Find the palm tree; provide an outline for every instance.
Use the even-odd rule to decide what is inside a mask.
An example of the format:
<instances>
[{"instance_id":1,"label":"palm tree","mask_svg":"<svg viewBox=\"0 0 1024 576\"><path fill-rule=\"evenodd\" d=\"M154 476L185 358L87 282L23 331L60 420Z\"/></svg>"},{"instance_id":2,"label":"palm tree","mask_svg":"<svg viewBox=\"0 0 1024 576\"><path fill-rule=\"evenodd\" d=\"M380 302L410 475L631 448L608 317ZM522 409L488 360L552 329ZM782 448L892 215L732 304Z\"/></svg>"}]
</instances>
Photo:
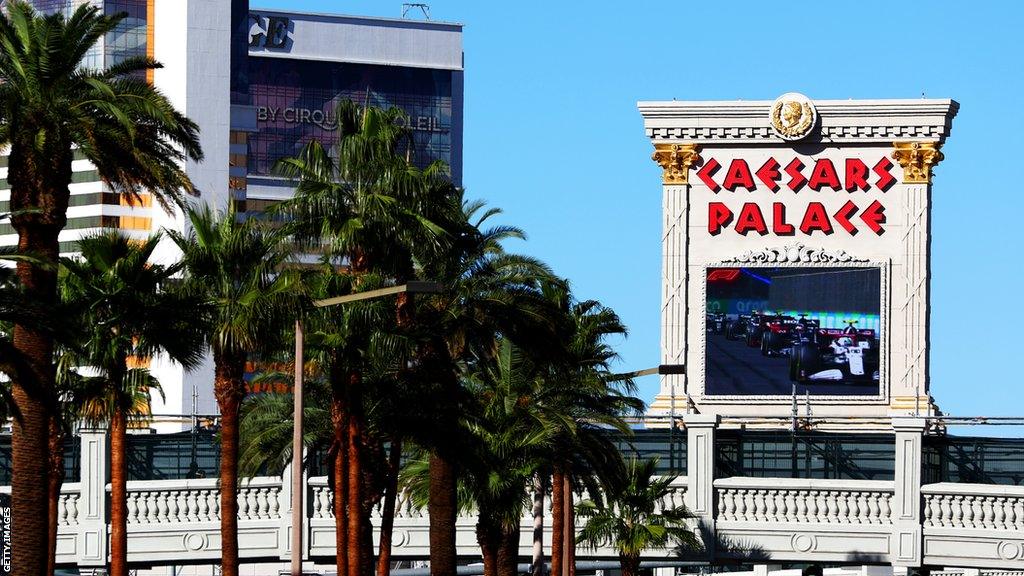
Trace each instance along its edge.
<instances>
[{"instance_id":1,"label":"palm tree","mask_svg":"<svg viewBox=\"0 0 1024 576\"><path fill-rule=\"evenodd\" d=\"M71 15L38 15L27 1L13 0L0 13L0 145L9 146L9 177L12 224L19 236L19 249L49 263L48 267L21 261L16 268L21 286L51 308L57 303L58 234L65 227L74 148L96 167L102 179L113 191L136 195L143 190L154 193L165 208L193 188L183 168L185 159L201 159L196 125L174 109L170 101L146 81L143 73L159 65L148 58L131 58L102 70L85 67L85 58L101 38L113 31L126 15L106 16L99 7L83 4ZM34 576L44 573L46 565L47 522L39 512L46 508L49 424L56 404L53 336L29 323L18 322L13 329L13 344L29 368L14 381L12 393L21 416L14 422L12 449L14 473L12 485L13 523L20 528L12 535L12 567L16 573Z\"/></svg>"},{"instance_id":2,"label":"palm tree","mask_svg":"<svg viewBox=\"0 0 1024 576\"><path fill-rule=\"evenodd\" d=\"M520 522L527 505L527 487L544 462L548 444L558 427L557 422L563 415L547 411L543 398L551 390L545 390L537 364L507 339L501 338L496 356L477 359L475 371L466 380L467 388L474 400L473 407L465 416L469 447L463 460L463 476L478 510L477 535L483 556L485 576L516 576L519 552Z\"/></svg>"},{"instance_id":3,"label":"palm tree","mask_svg":"<svg viewBox=\"0 0 1024 576\"><path fill-rule=\"evenodd\" d=\"M687 527L686 522L691 516L683 506L667 508L664 504L672 491L671 484L676 477L654 477L657 464L657 459L642 461L631 459L626 466L626 476L623 482L611 487L603 499L589 499L581 501L577 507L577 512L586 522L576 540L593 548L609 544L617 550L623 576L638 576L640 556L644 551L653 548L664 548L672 544L693 550L699 549L701 545L696 535Z\"/></svg>"},{"instance_id":4,"label":"palm tree","mask_svg":"<svg viewBox=\"0 0 1024 576\"><path fill-rule=\"evenodd\" d=\"M461 192L452 199L461 210L446 210L447 220L444 225L450 241L419 258L423 266L418 272L422 279L440 282L444 287L441 294L422 299L417 307L416 324L423 337L417 359L424 373L424 398L432 402L429 411L433 418L420 442L430 448L430 495L429 499L431 567L433 575L453 575L456 567L455 529L458 507L456 496L459 452L459 413L464 394L460 380L460 366L474 355L476 347L483 355L495 353L495 336L503 334L530 353L557 348L553 319L557 315L540 291L540 282L553 277L546 265L534 259L505 252L502 242L508 239L525 239L525 234L520 229L508 226L489 226L488 220L501 212L496 208L487 209L482 202L462 202Z\"/></svg>"},{"instance_id":5,"label":"palm tree","mask_svg":"<svg viewBox=\"0 0 1024 576\"><path fill-rule=\"evenodd\" d=\"M322 252L325 264L346 264L353 278L348 291L364 291L368 274L400 283L412 275L414 246L438 244L444 232L432 222L433 211L444 204L438 196L448 190L440 186L448 168L437 162L420 171L402 151L407 149L410 133L399 109L382 110L345 101L338 106L339 138L335 157L315 141L305 147L298 157L281 160L277 168L281 174L299 179L294 198L279 205L277 212L287 217L295 238L302 246ZM363 474L366 456L361 439L366 435L367 419L363 404L365 388L357 356L366 346L347 335L348 349L328 372L336 375L342 366L348 366L346 378L331 377L338 386L332 406L336 429L335 473L347 475L349 479L335 483L335 518L337 525L337 567L340 575L363 576L367 557L372 557L365 534L368 530ZM347 519L340 513L348 509Z\"/></svg>"},{"instance_id":6,"label":"palm tree","mask_svg":"<svg viewBox=\"0 0 1024 576\"><path fill-rule=\"evenodd\" d=\"M80 339L61 361L68 366L89 367L100 375L88 380L84 392L86 400L78 400L84 421L91 423L109 422L111 438L111 549L110 573L114 576L127 576L127 476L126 431L131 419L148 414L149 392L159 385L146 369L133 366L160 352L188 368L196 366L201 359L203 303L174 289L172 279L181 266L167 267L149 262L160 239L157 235L140 242L112 231L89 236L79 241L81 258L62 258L64 273L61 291L68 310L77 310ZM182 310L195 311L191 314L182 314Z\"/></svg>"},{"instance_id":7,"label":"palm tree","mask_svg":"<svg viewBox=\"0 0 1024 576\"><path fill-rule=\"evenodd\" d=\"M545 293L566 320L562 354L546 375L548 385L559 392L548 398L552 409L564 415L563 425L553 438L549 469L552 476L552 574L571 576L575 571L573 496L575 483L581 482L592 490L616 480L623 472L619 450L607 433L610 428L628 436L632 432L622 417L642 413L643 401L629 395L634 390L631 380L617 380L611 372L611 364L618 356L606 340L611 336L623 336L628 332L615 312L594 300L576 301L568 288L568 283L563 281L545 285Z\"/></svg>"},{"instance_id":8,"label":"palm tree","mask_svg":"<svg viewBox=\"0 0 1024 576\"><path fill-rule=\"evenodd\" d=\"M188 208L189 234L168 231L170 237L182 252L182 260L191 292L206 303L212 314L207 336L213 355L215 370L214 391L221 418L220 498L222 571L225 576L238 576L237 493L240 407L246 392L244 376L246 361L257 353L271 350L288 325L289 311L297 297L294 276L281 269L290 256L283 229L265 226L255 219L239 220L233 210L215 214L207 205L200 208Z\"/></svg>"}]
</instances>

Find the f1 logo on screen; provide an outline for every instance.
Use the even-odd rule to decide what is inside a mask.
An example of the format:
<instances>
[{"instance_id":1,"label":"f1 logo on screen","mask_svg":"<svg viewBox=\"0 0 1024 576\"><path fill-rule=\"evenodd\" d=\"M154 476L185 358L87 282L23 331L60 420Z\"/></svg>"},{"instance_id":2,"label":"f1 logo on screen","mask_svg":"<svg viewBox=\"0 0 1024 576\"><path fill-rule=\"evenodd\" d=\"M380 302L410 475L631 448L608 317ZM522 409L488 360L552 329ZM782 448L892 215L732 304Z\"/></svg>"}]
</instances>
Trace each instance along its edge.
<instances>
[{"instance_id":1,"label":"f1 logo on screen","mask_svg":"<svg viewBox=\"0 0 1024 576\"><path fill-rule=\"evenodd\" d=\"M288 48L290 41L290 33L292 26L291 20L287 17L273 16L266 16L251 12L249 16L251 23L249 48L284 49Z\"/></svg>"}]
</instances>

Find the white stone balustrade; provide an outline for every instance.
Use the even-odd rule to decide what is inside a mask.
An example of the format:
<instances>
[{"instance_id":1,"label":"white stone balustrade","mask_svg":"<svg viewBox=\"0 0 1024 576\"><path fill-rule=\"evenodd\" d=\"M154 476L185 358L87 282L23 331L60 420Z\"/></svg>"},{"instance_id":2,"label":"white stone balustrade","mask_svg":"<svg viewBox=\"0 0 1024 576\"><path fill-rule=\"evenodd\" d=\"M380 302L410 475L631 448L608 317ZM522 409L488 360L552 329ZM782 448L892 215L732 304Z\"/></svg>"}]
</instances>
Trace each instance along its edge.
<instances>
[{"instance_id":1,"label":"white stone balustrade","mask_svg":"<svg viewBox=\"0 0 1024 576\"><path fill-rule=\"evenodd\" d=\"M836 524L866 524L871 525L890 524L893 483L881 481L822 480L764 478L728 478L716 481L718 521L815 523Z\"/></svg>"},{"instance_id":2,"label":"white stone balustrade","mask_svg":"<svg viewBox=\"0 0 1024 576\"><path fill-rule=\"evenodd\" d=\"M128 482L127 503L129 525L169 524L177 523L216 522L220 520L220 495L217 479L200 479L151 481L138 481ZM281 480L277 477L245 479L240 486L237 498L239 521L280 519L280 504Z\"/></svg>"},{"instance_id":3,"label":"white stone balustrade","mask_svg":"<svg viewBox=\"0 0 1024 576\"><path fill-rule=\"evenodd\" d=\"M1024 565L1024 486L980 485L974 484L939 483L922 486L924 555L930 563L983 568L1019 568Z\"/></svg>"},{"instance_id":4,"label":"white stone balustrade","mask_svg":"<svg viewBox=\"0 0 1024 576\"><path fill-rule=\"evenodd\" d=\"M1024 487L946 483L920 486L920 423L894 420L895 439L898 444L895 481L834 480L771 478L714 478L714 436L720 422L713 418L689 417L687 464L690 476L678 479L658 510L685 504L692 510L711 558L769 559L773 562L866 562L907 566L930 565L1012 570L1024 565ZM155 565L176 564L185 556L192 562L216 561L219 555L221 513L218 480L204 479L128 482L129 562ZM64 484L58 506L58 564L101 567L106 561L109 510L103 430L82 430L81 482ZM238 486L239 552L243 561L286 561L290 556L290 473L280 476L245 479ZM326 477L305 478L303 557L325 559L333 556L335 543L332 496ZM406 492L397 501L393 539L395 559L423 558L429 554L429 519L427 510L415 507ZM459 556L477 556L474 512L460 512L456 524L456 539ZM533 518L523 517L520 544L524 554L531 548ZM545 542L551 542L551 501L546 499L544 524ZM615 557L615 551L603 548L596 551L580 550L578 557ZM647 559L673 558L673 550L649 551ZM380 503L370 516L375 528L381 523ZM10 493L10 487L0 487L0 493Z\"/></svg>"},{"instance_id":5,"label":"white stone balustrade","mask_svg":"<svg viewBox=\"0 0 1024 576\"><path fill-rule=\"evenodd\" d=\"M1017 531L1024 532L1024 486L993 486L942 483L923 486L922 490L924 501L924 524L925 528L938 527Z\"/></svg>"}]
</instances>

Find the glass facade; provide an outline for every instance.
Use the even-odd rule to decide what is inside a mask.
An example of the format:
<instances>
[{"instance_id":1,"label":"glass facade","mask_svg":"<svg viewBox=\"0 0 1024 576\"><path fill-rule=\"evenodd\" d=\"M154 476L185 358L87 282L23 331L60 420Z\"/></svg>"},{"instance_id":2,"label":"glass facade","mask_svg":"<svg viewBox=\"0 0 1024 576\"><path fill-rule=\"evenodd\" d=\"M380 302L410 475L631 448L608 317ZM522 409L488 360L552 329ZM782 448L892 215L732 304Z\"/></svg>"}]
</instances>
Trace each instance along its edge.
<instances>
[{"instance_id":1,"label":"glass facade","mask_svg":"<svg viewBox=\"0 0 1024 576\"><path fill-rule=\"evenodd\" d=\"M148 0L34 0L30 2L39 12L50 13L62 12L69 15L84 3L100 7L104 14L111 15L125 12L128 16L111 32L107 36L100 47L90 52L84 62L86 66L94 68L108 66L121 61L128 57L146 55L148 38L147 29L147 14Z\"/></svg>"},{"instance_id":2,"label":"glass facade","mask_svg":"<svg viewBox=\"0 0 1024 576\"><path fill-rule=\"evenodd\" d=\"M248 173L257 176L272 175L275 162L281 158L296 155L310 140L317 139L329 147L336 143L336 106L347 99L384 108L399 107L408 115L414 143L413 161L422 167L438 159L451 165L453 156L452 134L453 120L452 71L388 66L256 57L250 56L248 60L248 83L251 102L257 109L257 132L250 135L248 150Z\"/></svg>"}]
</instances>

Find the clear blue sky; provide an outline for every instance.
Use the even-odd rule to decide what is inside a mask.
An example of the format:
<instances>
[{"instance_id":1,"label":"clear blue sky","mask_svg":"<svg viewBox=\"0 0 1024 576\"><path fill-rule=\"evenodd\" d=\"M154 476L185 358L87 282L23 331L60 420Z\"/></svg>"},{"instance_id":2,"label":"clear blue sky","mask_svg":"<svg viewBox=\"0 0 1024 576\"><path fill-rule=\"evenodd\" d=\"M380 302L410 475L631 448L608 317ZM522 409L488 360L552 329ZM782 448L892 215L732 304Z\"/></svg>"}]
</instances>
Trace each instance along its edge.
<instances>
[{"instance_id":1,"label":"clear blue sky","mask_svg":"<svg viewBox=\"0 0 1024 576\"><path fill-rule=\"evenodd\" d=\"M515 2L434 0L429 2L432 19L463 23L466 72L465 183L469 193L504 209L506 221L527 229L529 242L511 247L542 258L572 281L580 298L597 298L620 313L632 332L620 346L623 371L655 367L659 360L661 172L650 160L651 149L635 106L638 99L771 99L793 90L821 99L951 97L962 104L933 187L932 392L945 412L960 415L1024 415L1019 389L1024 385L1022 232L1024 197L1020 191L1024 128L1023 3L1015 2L631 2ZM394 17L401 16L401 0L252 0L255 7ZM649 402L657 390L656 377L641 378L641 395Z\"/></svg>"}]
</instances>

